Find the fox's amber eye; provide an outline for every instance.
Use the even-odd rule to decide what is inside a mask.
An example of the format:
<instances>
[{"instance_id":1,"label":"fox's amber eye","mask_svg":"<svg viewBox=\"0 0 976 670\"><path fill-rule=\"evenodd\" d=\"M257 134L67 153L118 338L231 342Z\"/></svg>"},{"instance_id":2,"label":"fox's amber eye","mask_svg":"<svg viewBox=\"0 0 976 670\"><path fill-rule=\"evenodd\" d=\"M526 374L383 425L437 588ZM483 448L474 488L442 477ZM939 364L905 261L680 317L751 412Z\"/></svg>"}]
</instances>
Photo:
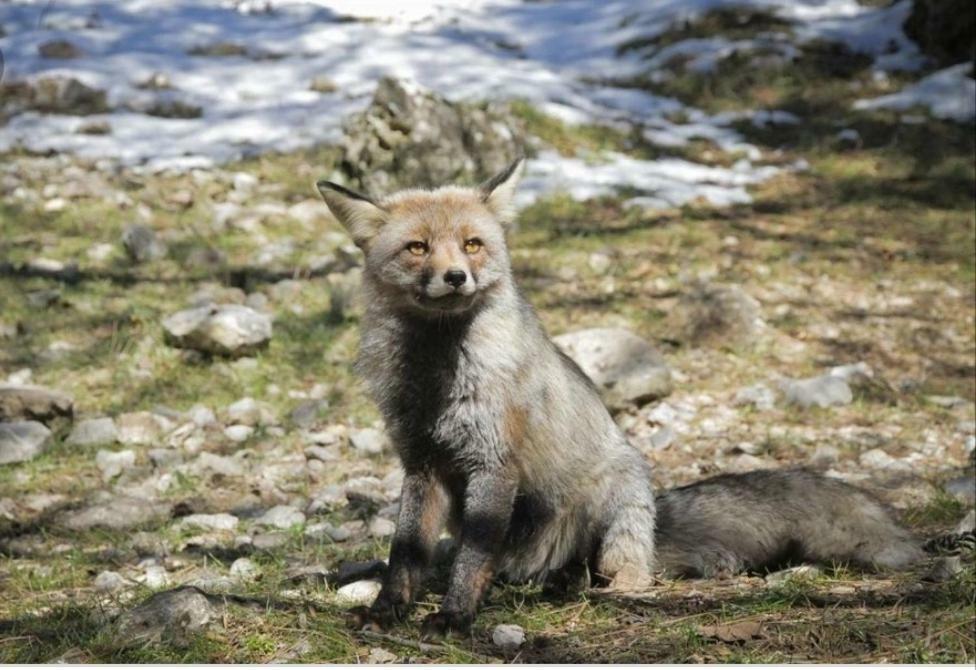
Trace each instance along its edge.
<instances>
[{"instance_id":1,"label":"fox's amber eye","mask_svg":"<svg viewBox=\"0 0 976 670\"><path fill-rule=\"evenodd\" d=\"M479 251L483 247L483 243L478 238L473 238L466 241L464 245L464 251L468 254L473 254Z\"/></svg>"},{"instance_id":2,"label":"fox's amber eye","mask_svg":"<svg viewBox=\"0 0 976 670\"><path fill-rule=\"evenodd\" d=\"M406 247L407 250L414 255L419 256L424 255L428 250L428 245L421 241L414 241L409 243Z\"/></svg>"}]
</instances>

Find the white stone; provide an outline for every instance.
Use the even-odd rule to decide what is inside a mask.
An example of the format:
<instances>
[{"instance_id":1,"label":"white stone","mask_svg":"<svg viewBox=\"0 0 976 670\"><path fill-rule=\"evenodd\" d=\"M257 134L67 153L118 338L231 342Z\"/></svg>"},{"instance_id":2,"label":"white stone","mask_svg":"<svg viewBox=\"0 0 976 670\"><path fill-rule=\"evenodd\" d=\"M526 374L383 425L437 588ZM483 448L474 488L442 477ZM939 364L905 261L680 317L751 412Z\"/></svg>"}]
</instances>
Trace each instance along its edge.
<instances>
[{"instance_id":1,"label":"white stone","mask_svg":"<svg viewBox=\"0 0 976 670\"><path fill-rule=\"evenodd\" d=\"M266 344L272 336L272 322L270 316L242 305L226 304L197 307L175 313L164 320L163 325L168 341L175 346L224 355L242 355L250 353Z\"/></svg>"},{"instance_id":2,"label":"white stone","mask_svg":"<svg viewBox=\"0 0 976 670\"><path fill-rule=\"evenodd\" d=\"M266 526L281 529L288 529L296 525L304 524L306 519L305 514L295 508L285 505L278 505L268 510L260 517L255 522L256 525Z\"/></svg>"},{"instance_id":3,"label":"white stone","mask_svg":"<svg viewBox=\"0 0 976 670\"><path fill-rule=\"evenodd\" d=\"M523 627L513 624L499 624L492 630L492 641L494 645L505 651L509 652L519 649L525 642L525 633Z\"/></svg>"},{"instance_id":4,"label":"white stone","mask_svg":"<svg viewBox=\"0 0 976 670\"><path fill-rule=\"evenodd\" d=\"M236 516L226 513L217 513L215 514L191 514L180 519L177 525L180 529L185 529L189 528L194 529L234 531L238 528L239 520Z\"/></svg>"},{"instance_id":5,"label":"white stone","mask_svg":"<svg viewBox=\"0 0 976 670\"><path fill-rule=\"evenodd\" d=\"M350 443L353 447L357 451L363 454L374 455L382 453L386 446L386 440L385 436L382 432L372 428L364 428L350 431L349 436Z\"/></svg>"},{"instance_id":6,"label":"white stone","mask_svg":"<svg viewBox=\"0 0 976 670\"><path fill-rule=\"evenodd\" d=\"M95 590L104 593L112 593L121 590L126 586L127 582L119 573L112 571L102 571L95 579L93 583Z\"/></svg>"},{"instance_id":7,"label":"white stone","mask_svg":"<svg viewBox=\"0 0 976 670\"><path fill-rule=\"evenodd\" d=\"M261 571L258 565L248 558L244 557L235 560L230 566L229 573L234 577L241 581L254 581L260 576Z\"/></svg>"},{"instance_id":8,"label":"white stone","mask_svg":"<svg viewBox=\"0 0 976 670\"><path fill-rule=\"evenodd\" d=\"M388 537L393 535L396 529L396 526L394 522L384 518L377 516L369 524L369 535L377 539Z\"/></svg>"},{"instance_id":9,"label":"white stone","mask_svg":"<svg viewBox=\"0 0 976 670\"><path fill-rule=\"evenodd\" d=\"M241 442L245 441L251 437L255 430L252 426L242 425L232 425L226 427L223 432L227 438L234 442Z\"/></svg>"},{"instance_id":10,"label":"white stone","mask_svg":"<svg viewBox=\"0 0 976 670\"><path fill-rule=\"evenodd\" d=\"M103 480L108 481L119 475L125 470L131 468L135 465L136 457L135 452L131 450L124 450L116 452L105 450L99 450L96 455L96 465L102 473Z\"/></svg>"},{"instance_id":11,"label":"white stone","mask_svg":"<svg viewBox=\"0 0 976 670\"><path fill-rule=\"evenodd\" d=\"M381 588L381 582L374 580L360 580L346 585L338 589L336 593L336 602L345 605L369 605L375 600L379 593Z\"/></svg>"}]
</instances>

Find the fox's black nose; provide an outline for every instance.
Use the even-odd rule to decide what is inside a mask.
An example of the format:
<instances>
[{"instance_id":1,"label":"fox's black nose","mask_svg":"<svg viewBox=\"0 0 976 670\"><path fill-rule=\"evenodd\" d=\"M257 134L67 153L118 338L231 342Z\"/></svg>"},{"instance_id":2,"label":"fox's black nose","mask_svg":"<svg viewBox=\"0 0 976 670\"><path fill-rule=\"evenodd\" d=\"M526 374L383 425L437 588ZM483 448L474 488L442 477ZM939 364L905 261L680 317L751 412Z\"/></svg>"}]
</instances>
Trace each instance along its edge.
<instances>
[{"instance_id":1,"label":"fox's black nose","mask_svg":"<svg viewBox=\"0 0 976 670\"><path fill-rule=\"evenodd\" d=\"M444 281L455 288L458 288L466 282L467 275L463 270L455 269L450 269L444 273Z\"/></svg>"}]
</instances>

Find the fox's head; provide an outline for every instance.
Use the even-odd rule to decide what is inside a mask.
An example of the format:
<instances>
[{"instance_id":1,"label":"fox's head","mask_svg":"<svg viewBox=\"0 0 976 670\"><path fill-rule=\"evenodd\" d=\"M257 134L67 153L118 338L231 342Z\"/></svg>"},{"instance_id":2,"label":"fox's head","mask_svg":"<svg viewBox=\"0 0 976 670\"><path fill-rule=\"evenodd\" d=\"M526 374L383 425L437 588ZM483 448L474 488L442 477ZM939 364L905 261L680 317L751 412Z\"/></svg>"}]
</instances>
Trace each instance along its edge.
<instances>
[{"instance_id":1,"label":"fox's head","mask_svg":"<svg viewBox=\"0 0 976 670\"><path fill-rule=\"evenodd\" d=\"M319 181L317 186L331 211L365 253L366 274L381 290L399 299L412 310L433 316L462 313L477 305L492 288L509 276L510 268L504 230L514 215L513 196L525 162L521 158L478 188L444 187L434 190L406 190L375 200L328 181Z\"/></svg>"}]
</instances>

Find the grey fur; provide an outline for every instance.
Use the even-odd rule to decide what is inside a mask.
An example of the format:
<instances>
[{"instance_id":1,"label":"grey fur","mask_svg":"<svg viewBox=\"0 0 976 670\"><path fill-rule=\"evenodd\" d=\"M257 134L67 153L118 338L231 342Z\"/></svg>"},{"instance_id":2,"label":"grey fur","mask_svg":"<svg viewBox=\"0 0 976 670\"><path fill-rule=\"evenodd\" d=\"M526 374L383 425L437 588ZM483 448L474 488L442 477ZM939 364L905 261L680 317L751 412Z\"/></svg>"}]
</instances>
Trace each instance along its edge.
<instances>
[{"instance_id":1,"label":"grey fur","mask_svg":"<svg viewBox=\"0 0 976 670\"><path fill-rule=\"evenodd\" d=\"M882 505L861 490L807 472L759 472L717 478L661 494L655 503L648 462L628 443L585 374L549 340L535 312L514 286L504 229L512 214L512 195L522 167L518 161L480 189L444 188L433 191L405 191L375 202L324 181L318 185L329 206L365 252L365 308L357 368L382 413L405 470L401 509L383 589L371 608L357 613L357 624L384 626L402 615L418 595L423 571L445 524L460 541L441 611L425 619L426 633L467 629L490 580L497 574L515 580L542 579L555 572L586 564L608 579L627 567L643 572L709 576L765 567L782 560L845 561L896 568L922 557L917 543L893 522ZM439 278L449 269L462 269L469 278L451 293Z\"/></svg>"},{"instance_id":2,"label":"grey fur","mask_svg":"<svg viewBox=\"0 0 976 670\"><path fill-rule=\"evenodd\" d=\"M659 569L669 576L709 577L775 568L788 563L849 563L868 568L903 569L925 557L920 541L895 523L887 507L865 491L835 479L802 470L785 470L723 475L687 486L667 491L657 497L658 516L657 545Z\"/></svg>"},{"instance_id":3,"label":"grey fur","mask_svg":"<svg viewBox=\"0 0 976 670\"><path fill-rule=\"evenodd\" d=\"M500 574L514 580L539 579L571 562L595 559L596 571L611 577L629 563L648 573L654 566L654 503L648 463L627 442L585 374L550 341L531 306L518 293L512 277L503 227L520 164L490 182L493 191L446 189L427 193L409 192L378 202L377 210L394 213L359 242L366 252L364 279L365 304L358 367L382 413L405 470L410 504L403 506L391 553L391 564L386 585L372 612L382 619L382 609L400 612L416 594L416 567L430 557L430 536L417 543L418 517L431 490L445 491L447 526L461 537L444 606L445 617L431 619L431 628L463 628L474 615L486 575ZM426 292L430 280L410 271L412 258L402 254L412 223L397 218L397 207L406 212L422 209L425 221L442 220L445 227L475 224L486 255L478 268L465 267L478 289L461 308L437 309L439 297ZM336 202L344 193L330 193L326 201L340 220L357 203ZM464 261L448 239L451 268ZM380 215L366 210L350 223L355 226ZM462 204L466 211L452 214Z\"/></svg>"}]
</instances>

